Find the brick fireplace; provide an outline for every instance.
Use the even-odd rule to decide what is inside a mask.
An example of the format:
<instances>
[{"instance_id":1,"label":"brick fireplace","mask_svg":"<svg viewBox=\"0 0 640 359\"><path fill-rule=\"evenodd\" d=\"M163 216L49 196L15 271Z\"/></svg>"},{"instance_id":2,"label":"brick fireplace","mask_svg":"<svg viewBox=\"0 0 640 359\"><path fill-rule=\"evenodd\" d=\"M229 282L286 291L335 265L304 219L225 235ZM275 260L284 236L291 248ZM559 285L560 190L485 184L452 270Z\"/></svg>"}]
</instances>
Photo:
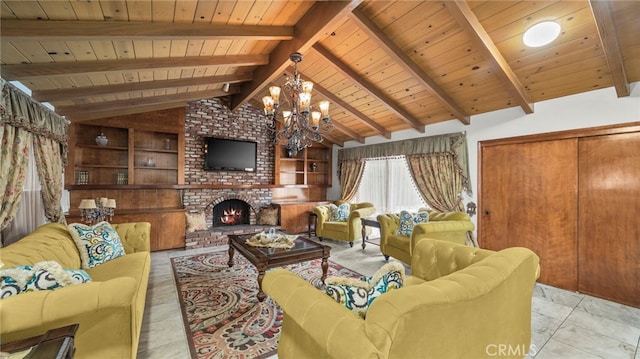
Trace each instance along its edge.
<instances>
[{"instance_id":1,"label":"brick fireplace","mask_svg":"<svg viewBox=\"0 0 640 359\"><path fill-rule=\"evenodd\" d=\"M271 185L274 181L274 149L269 133L266 129L261 111L246 104L234 112L229 110L229 98L216 98L188 102L185 124L185 185L198 185L182 191L183 204L187 212L204 212L209 230L186 234L186 248L195 248L227 244L227 234L235 234L255 231L256 217L259 209L272 203ZM215 137L253 141L258 142L257 159L257 169L255 173L226 171L204 172L204 137ZM223 201L244 201L248 208L248 223L241 225L214 226L213 215L214 207Z\"/></svg>"}]
</instances>

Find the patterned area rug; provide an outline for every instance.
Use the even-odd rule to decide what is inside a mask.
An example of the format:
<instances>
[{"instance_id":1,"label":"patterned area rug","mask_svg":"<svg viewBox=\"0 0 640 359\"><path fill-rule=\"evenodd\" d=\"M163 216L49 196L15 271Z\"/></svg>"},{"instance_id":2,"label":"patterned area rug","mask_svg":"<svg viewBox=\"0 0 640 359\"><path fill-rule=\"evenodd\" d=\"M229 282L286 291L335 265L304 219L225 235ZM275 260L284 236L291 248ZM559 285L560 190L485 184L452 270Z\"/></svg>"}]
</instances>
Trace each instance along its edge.
<instances>
[{"instance_id":1,"label":"patterned area rug","mask_svg":"<svg viewBox=\"0 0 640 359\"><path fill-rule=\"evenodd\" d=\"M180 297L183 318L192 356L199 359L208 358L222 359L227 358L267 358L276 354L283 314L279 306L268 297L264 302L257 302L257 270L240 253L234 255L234 267L228 268L228 253L225 251L173 258L172 264ZM285 267L304 278L317 287L321 286L321 263L319 259ZM360 278L360 274L330 261L327 276L342 276Z\"/></svg>"}]
</instances>

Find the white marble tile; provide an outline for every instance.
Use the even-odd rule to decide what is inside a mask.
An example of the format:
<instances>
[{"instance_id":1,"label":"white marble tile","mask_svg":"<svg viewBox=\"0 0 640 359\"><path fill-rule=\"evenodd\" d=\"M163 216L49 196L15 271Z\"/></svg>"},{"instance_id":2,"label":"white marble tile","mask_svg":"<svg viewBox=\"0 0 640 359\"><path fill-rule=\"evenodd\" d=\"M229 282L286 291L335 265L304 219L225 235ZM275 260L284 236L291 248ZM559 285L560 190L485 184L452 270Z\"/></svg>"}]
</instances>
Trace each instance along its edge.
<instances>
[{"instance_id":1,"label":"white marble tile","mask_svg":"<svg viewBox=\"0 0 640 359\"><path fill-rule=\"evenodd\" d=\"M640 338L640 328L613 320L579 310L574 310L569 316L565 322L567 324L571 324L596 333L618 340L633 346L636 346Z\"/></svg>"},{"instance_id":2,"label":"white marble tile","mask_svg":"<svg viewBox=\"0 0 640 359\"><path fill-rule=\"evenodd\" d=\"M137 358L140 359L185 359L190 358L190 352L188 346L186 342L180 344L173 342L149 350L139 351Z\"/></svg>"},{"instance_id":3,"label":"white marble tile","mask_svg":"<svg viewBox=\"0 0 640 359\"><path fill-rule=\"evenodd\" d=\"M542 347L546 341L548 341L562 323L562 321L545 315L537 312L532 312L532 342L538 346L536 347Z\"/></svg>"},{"instance_id":4,"label":"white marble tile","mask_svg":"<svg viewBox=\"0 0 640 359\"><path fill-rule=\"evenodd\" d=\"M568 323L564 323L553 336L552 339L565 343L586 352L599 357L606 358L632 359L635 353L636 347L612 338L582 328Z\"/></svg>"},{"instance_id":5,"label":"white marble tile","mask_svg":"<svg viewBox=\"0 0 640 359\"><path fill-rule=\"evenodd\" d=\"M568 316L573 310L573 307L555 303L547 299L539 297L532 297L532 311L536 312L561 321L565 320Z\"/></svg>"},{"instance_id":6,"label":"white marble tile","mask_svg":"<svg viewBox=\"0 0 640 359\"><path fill-rule=\"evenodd\" d=\"M586 296L584 300L577 306L577 310L582 310L592 314L618 321L635 327L640 329L640 308L636 308L594 297Z\"/></svg>"},{"instance_id":7,"label":"white marble tile","mask_svg":"<svg viewBox=\"0 0 640 359\"><path fill-rule=\"evenodd\" d=\"M144 349L138 352L151 350L165 345L171 343L182 346L186 345L186 337L182 317L178 312L178 315L173 315L156 322L146 322L147 325L143 326L140 337L139 346Z\"/></svg>"},{"instance_id":8,"label":"white marble tile","mask_svg":"<svg viewBox=\"0 0 640 359\"><path fill-rule=\"evenodd\" d=\"M540 283L536 283L534 290L533 296L537 298L544 299L557 304L574 308L574 307L578 305L585 296L586 295L561 289Z\"/></svg>"},{"instance_id":9,"label":"white marble tile","mask_svg":"<svg viewBox=\"0 0 640 359\"><path fill-rule=\"evenodd\" d=\"M536 351L535 359L602 359L601 357L594 355L590 354L575 347L552 339L547 342L545 346L541 348Z\"/></svg>"}]
</instances>

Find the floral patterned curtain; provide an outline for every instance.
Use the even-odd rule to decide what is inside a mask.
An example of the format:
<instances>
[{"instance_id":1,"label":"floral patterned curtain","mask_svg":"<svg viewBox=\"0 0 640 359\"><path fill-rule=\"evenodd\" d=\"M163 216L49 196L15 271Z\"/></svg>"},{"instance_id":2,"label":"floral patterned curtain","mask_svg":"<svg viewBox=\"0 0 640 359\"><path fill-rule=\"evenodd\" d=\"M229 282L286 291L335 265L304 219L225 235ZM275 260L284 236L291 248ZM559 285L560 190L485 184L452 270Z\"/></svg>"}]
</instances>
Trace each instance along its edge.
<instances>
[{"instance_id":1,"label":"floral patterned curtain","mask_svg":"<svg viewBox=\"0 0 640 359\"><path fill-rule=\"evenodd\" d=\"M1 142L0 173L0 193L6 194L2 197L0 220L1 230L12 220L20 200L26 164L27 148L33 144L37 166L42 186L43 199L47 218L53 222L64 222L60 201L62 190L63 169L66 162L67 146L67 129L68 121L32 99L27 95L3 79L0 79L2 90L0 101L0 125L3 131ZM21 151L25 151L23 156Z\"/></svg>"},{"instance_id":2,"label":"floral patterned curtain","mask_svg":"<svg viewBox=\"0 0 640 359\"><path fill-rule=\"evenodd\" d=\"M7 124L1 124L0 129L0 193L2 197L0 204L0 231L8 226L13 219L18 208L22 195L25 178L25 174L28 162L28 152L30 140L32 135L27 131L12 126Z\"/></svg>"},{"instance_id":3,"label":"floral patterned curtain","mask_svg":"<svg viewBox=\"0 0 640 359\"><path fill-rule=\"evenodd\" d=\"M349 161L342 161L339 165L339 179L342 189L341 199L348 202L355 196L361 181L363 172L364 172L365 160L353 160Z\"/></svg>"},{"instance_id":4,"label":"floral patterned curtain","mask_svg":"<svg viewBox=\"0 0 640 359\"><path fill-rule=\"evenodd\" d=\"M464 184L464 177L456 164L455 156L447 153L438 153L440 154L418 155L414 155L406 156L410 171L419 190L427 204L440 212L463 211L464 208L460 194L463 190Z\"/></svg>"}]
</instances>

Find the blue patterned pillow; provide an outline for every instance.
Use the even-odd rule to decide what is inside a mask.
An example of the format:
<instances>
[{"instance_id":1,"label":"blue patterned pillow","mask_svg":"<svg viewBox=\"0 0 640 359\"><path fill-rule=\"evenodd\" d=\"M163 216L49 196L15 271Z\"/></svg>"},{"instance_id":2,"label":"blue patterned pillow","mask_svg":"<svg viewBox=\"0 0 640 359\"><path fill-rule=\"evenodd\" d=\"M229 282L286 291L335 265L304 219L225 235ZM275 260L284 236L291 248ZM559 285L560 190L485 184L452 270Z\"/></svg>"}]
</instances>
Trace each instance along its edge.
<instances>
[{"instance_id":1,"label":"blue patterned pillow","mask_svg":"<svg viewBox=\"0 0 640 359\"><path fill-rule=\"evenodd\" d=\"M83 270L79 270L63 269L60 264L54 261L39 262L32 266L20 266L13 268L0 270L1 287L0 292L0 299L26 292L45 290L52 290L71 285L90 282L92 278Z\"/></svg>"},{"instance_id":2,"label":"blue patterned pillow","mask_svg":"<svg viewBox=\"0 0 640 359\"><path fill-rule=\"evenodd\" d=\"M423 212L411 213L407 211L400 211L400 221L398 229L396 235L411 236L413 229L416 224L423 223L427 223L429 219L429 212Z\"/></svg>"},{"instance_id":3,"label":"blue patterned pillow","mask_svg":"<svg viewBox=\"0 0 640 359\"><path fill-rule=\"evenodd\" d=\"M344 222L347 221L350 214L350 204L348 203L344 203L338 206L337 207L334 203L329 205L330 217L329 221L340 221Z\"/></svg>"},{"instance_id":4,"label":"blue patterned pillow","mask_svg":"<svg viewBox=\"0 0 640 359\"><path fill-rule=\"evenodd\" d=\"M68 229L80 253L82 265L82 269L88 269L109 261L118 257L125 255L125 252L119 236L115 229L107 222L101 222L93 226L89 226L79 223L73 223L68 225Z\"/></svg>"},{"instance_id":5,"label":"blue patterned pillow","mask_svg":"<svg viewBox=\"0 0 640 359\"><path fill-rule=\"evenodd\" d=\"M391 290L401 288L404 283L405 268L400 262L389 262L382 267L370 278L361 279L338 277L330 277L325 280L325 292L335 300L359 316L364 319L368 309L375 299L381 295Z\"/></svg>"}]
</instances>

